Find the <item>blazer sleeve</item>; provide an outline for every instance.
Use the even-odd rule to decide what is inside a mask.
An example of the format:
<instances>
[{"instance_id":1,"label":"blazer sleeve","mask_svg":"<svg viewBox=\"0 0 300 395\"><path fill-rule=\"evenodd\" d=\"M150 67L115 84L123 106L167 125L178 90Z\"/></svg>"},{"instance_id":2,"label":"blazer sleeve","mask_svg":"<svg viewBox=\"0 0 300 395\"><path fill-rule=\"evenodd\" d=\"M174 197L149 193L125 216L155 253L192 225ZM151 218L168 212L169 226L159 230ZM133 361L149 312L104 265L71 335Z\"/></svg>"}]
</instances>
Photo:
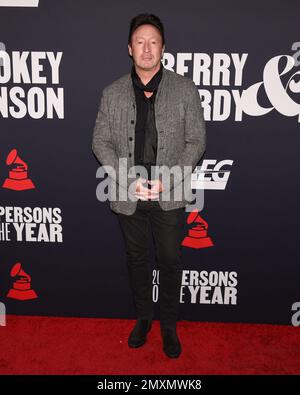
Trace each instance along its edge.
<instances>
[{"instance_id":1,"label":"blazer sleeve","mask_svg":"<svg viewBox=\"0 0 300 395\"><path fill-rule=\"evenodd\" d=\"M109 105L108 94L105 87L102 94L94 128L93 134L92 149L97 159L113 182L114 182L128 191L129 185L127 174L127 168L125 176L123 171L119 175L119 162L112 138L112 132L109 119Z\"/></svg>"}]
</instances>

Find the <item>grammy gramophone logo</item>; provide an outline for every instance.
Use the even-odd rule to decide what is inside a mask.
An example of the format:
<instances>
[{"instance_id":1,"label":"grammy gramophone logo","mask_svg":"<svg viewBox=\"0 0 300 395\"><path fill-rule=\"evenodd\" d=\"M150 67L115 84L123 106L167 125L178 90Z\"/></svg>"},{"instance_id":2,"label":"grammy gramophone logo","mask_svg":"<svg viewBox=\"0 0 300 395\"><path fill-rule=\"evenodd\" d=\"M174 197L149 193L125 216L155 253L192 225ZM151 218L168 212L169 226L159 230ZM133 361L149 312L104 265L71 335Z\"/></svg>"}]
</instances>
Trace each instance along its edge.
<instances>
[{"instance_id":1,"label":"grammy gramophone logo","mask_svg":"<svg viewBox=\"0 0 300 395\"><path fill-rule=\"evenodd\" d=\"M31 276L23 270L20 261L13 266L11 270L10 275L14 280L12 288L8 291L7 297L10 298L20 300L25 300L36 299L37 295L35 291L31 288Z\"/></svg>"},{"instance_id":2,"label":"grammy gramophone logo","mask_svg":"<svg viewBox=\"0 0 300 395\"><path fill-rule=\"evenodd\" d=\"M36 187L28 176L28 165L18 156L18 152L16 149L12 149L7 156L6 161L7 166L9 166L9 174L2 186L4 188L20 191L24 190L33 189Z\"/></svg>"},{"instance_id":3,"label":"grammy gramophone logo","mask_svg":"<svg viewBox=\"0 0 300 395\"><path fill-rule=\"evenodd\" d=\"M199 210L195 209L190 212L187 218L187 224L192 224L192 227L188 231L188 236L185 237L182 242L182 246L198 249L199 248L203 248L210 247L214 245L211 239L208 235L208 225L206 221L200 216L198 211Z\"/></svg>"}]
</instances>

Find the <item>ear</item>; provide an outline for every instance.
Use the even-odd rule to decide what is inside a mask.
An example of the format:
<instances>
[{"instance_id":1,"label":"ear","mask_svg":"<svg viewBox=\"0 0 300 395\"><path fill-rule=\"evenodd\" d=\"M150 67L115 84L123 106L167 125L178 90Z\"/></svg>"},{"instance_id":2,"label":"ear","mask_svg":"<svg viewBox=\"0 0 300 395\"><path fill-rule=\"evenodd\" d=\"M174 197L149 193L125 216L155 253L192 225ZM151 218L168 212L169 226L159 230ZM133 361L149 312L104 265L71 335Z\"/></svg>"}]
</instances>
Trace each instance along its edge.
<instances>
[{"instance_id":1,"label":"ear","mask_svg":"<svg viewBox=\"0 0 300 395\"><path fill-rule=\"evenodd\" d=\"M163 45L161 55L161 57L163 57L165 49L165 45Z\"/></svg>"},{"instance_id":2,"label":"ear","mask_svg":"<svg viewBox=\"0 0 300 395\"><path fill-rule=\"evenodd\" d=\"M132 49L130 45L128 43L128 51L130 56L132 56Z\"/></svg>"}]
</instances>

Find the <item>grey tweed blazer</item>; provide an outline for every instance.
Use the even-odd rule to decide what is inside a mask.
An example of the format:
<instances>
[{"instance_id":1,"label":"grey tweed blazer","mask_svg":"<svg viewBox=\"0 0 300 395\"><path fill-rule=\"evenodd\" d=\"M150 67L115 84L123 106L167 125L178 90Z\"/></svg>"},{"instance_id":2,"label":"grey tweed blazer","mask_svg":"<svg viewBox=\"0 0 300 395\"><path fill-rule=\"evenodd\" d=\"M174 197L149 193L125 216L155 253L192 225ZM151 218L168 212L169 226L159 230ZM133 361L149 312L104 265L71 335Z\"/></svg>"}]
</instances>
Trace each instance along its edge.
<instances>
[{"instance_id":1,"label":"grey tweed blazer","mask_svg":"<svg viewBox=\"0 0 300 395\"><path fill-rule=\"evenodd\" d=\"M202 107L198 91L193 81L189 78L163 68L162 78L159 85L155 101L155 119L157 131L157 166L179 166L182 170L182 178L171 178L170 183L163 184L165 189L170 191L170 200L166 201L160 196L158 202L163 210L169 210L184 207L192 201L191 174L197 164L205 152L206 144L206 133ZM128 187L139 177L129 171L126 178L120 176L119 158L127 158L127 170L134 166L135 125L136 117L136 107L135 96L130 73L128 73L103 89L93 134L92 150L100 163L105 169L109 177L116 182L117 199L110 199L110 207L113 212L130 215L136 211L137 200L132 201L130 192L126 200L118 198L119 193L121 189L128 191ZM184 185L188 190L179 201L173 193ZM184 173L184 166L191 166L191 171Z\"/></svg>"}]
</instances>

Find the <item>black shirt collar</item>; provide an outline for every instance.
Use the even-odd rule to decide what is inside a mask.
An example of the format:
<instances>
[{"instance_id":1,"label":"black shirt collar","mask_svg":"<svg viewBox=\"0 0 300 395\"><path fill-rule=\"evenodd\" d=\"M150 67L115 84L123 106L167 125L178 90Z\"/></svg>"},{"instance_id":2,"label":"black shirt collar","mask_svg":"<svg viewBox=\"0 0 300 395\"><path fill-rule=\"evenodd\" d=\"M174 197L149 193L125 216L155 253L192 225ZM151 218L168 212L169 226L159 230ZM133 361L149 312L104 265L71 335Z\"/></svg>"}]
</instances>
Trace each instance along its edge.
<instances>
[{"instance_id":1,"label":"black shirt collar","mask_svg":"<svg viewBox=\"0 0 300 395\"><path fill-rule=\"evenodd\" d=\"M131 77L134 85L140 89L144 91L150 92L154 92L157 89L162 77L163 70L163 66L161 62L160 63L160 68L157 72L152 78L145 86L136 72L135 67L133 64L131 71Z\"/></svg>"}]
</instances>

